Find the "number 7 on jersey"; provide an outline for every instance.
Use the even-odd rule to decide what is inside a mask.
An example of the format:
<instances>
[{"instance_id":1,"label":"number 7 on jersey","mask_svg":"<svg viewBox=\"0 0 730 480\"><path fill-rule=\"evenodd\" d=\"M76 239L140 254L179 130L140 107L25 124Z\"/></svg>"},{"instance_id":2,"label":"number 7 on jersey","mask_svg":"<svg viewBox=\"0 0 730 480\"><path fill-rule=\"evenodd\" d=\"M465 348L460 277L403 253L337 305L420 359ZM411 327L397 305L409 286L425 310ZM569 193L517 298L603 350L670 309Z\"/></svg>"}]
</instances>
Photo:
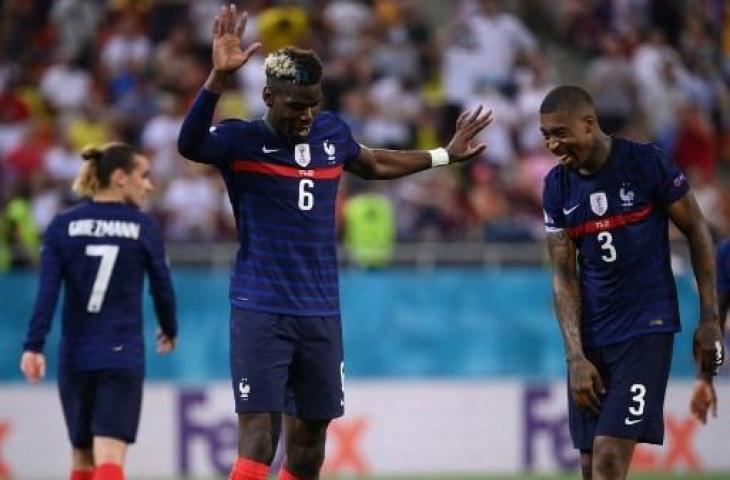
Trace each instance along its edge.
<instances>
[{"instance_id":1,"label":"number 7 on jersey","mask_svg":"<svg viewBox=\"0 0 730 480\"><path fill-rule=\"evenodd\" d=\"M111 276L119 251L119 246L115 245L87 245L85 250L86 256L99 256L101 259L88 303L87 310L92 313L98 313L101 309L109 283Z\"/></svg>"}]
</instances>

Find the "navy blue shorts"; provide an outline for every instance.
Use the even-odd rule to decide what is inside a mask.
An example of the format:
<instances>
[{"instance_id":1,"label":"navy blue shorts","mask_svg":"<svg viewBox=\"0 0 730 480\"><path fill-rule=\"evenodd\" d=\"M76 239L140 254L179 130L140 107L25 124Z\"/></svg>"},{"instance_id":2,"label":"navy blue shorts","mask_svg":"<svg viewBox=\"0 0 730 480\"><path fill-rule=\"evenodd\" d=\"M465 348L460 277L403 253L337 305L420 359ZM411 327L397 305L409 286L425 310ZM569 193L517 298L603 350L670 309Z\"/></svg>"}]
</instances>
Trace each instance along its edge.
<instances>
[{"instance_id":1,"label":"navy blue shorts","mask_svg":"<svg viewBox=\"0 0 730 480\"><path fill-rule=\"evenodd\" d=\"M91 371L81 371L59 366L58 383L62 406L71 444L76 448L91 448L95 436L111 437L129 443L135 442L141 410L143 377L141 372L120 369Z\"/></svg>"},{"instance_id":2,"label":"navy blue shorts","mask_svg":"<svg viewBox=\"0 0 730 480\"><path fill-rule=\"evenodd\" d=\"M589 451L593 449L594 436L606 436L636 440L641 443L662 444L664 436L664 418L663 411L666 388L671 364L674 337L672 333L642 335L614 345L586 350L586 357L598 368L606 388L606 393L601 399L600 414L596 416L587 410L578 408L568 390L569 424L574 447L583 451Z\"/></svg>"},{"instance_id":3,"label":"navy blue shorts","mask_svg":"<svg viewBox=\"0 0 730 480\"><path fill-rule=\"evenodd\" d=\"M344 366L340 316L296 316L271 314L234 308L231 313L230 326L230 353L232 381L236 413L282 412L301 419L310 420L321 420L339 417L344 414Z\"/></svg>"}]
</instances>

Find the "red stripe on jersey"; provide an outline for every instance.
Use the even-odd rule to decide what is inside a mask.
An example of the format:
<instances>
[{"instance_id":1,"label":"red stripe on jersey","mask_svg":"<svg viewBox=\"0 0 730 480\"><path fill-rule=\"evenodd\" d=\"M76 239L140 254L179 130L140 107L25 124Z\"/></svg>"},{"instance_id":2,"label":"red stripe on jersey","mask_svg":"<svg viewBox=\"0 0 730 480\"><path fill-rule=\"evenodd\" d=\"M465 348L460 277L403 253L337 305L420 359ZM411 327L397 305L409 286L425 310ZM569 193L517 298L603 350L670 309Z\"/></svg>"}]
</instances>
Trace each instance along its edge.
<instances>
[{"instance_id":1,"label":"red stripe on jersey","mask_svg":"<svg viewBox=\"0 0 730 480\"><path fill-rule=\"evenodd\" d=\"M644 220L650 214L652 209L652 205L648 205L640 209L632 212L619 214L614 216L603 219L596 220L592 220L568 229L568 233L574 238L599 231L611 230L626 225Z\"/></svg>"},{"instance_id":2,"label":"red stripe on jersey","mask_svg":"<svg viewBox=\"0 0 730 480\"><path fill-rule=\"evenodd\" d=\"M235 172L247 172L294 178L310 178L320 180L336 179L340 177L342 170L342 165L313 169L305 169L284 165L269 163L250 161L252 160L238 160L231 163L231 169Z\"/></svg>"}]
</instances>

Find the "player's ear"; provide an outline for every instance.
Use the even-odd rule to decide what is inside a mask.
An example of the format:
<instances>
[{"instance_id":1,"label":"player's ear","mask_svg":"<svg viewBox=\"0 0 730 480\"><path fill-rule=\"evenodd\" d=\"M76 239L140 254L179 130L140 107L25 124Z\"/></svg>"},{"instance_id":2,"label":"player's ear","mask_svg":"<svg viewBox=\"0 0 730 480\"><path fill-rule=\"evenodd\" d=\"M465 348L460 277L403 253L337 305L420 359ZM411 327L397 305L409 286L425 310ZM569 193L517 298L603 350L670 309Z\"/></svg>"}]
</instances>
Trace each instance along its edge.
<instances>
[{"instance_id":1,"label":"player's ear","mask_svg":"<svg viewBox=\"0 0 730 480\"><path fill-rule=\"evenodd\" d=\"M263 89L262 93L262 97L265 104L268 108L272 107L274 99L273 100L274 95L272 90L270 86L265 86Z\"/></svg>"},{"instance_id":2,"label":"player's ear","mask_svg":"<svg viewBox=\"0 0 730 480\"><path fill-rule=\"evenodd\" d=\"M597 124L597 120L595 116L591 114L587 114L582 119L585 126L585 132L588 133L592 133L596 130Z\"/></svg>"},{"instance_id":3,"label":"player's ear","mask_svg":"<svg viewBox=\"0 0 730 480\"><path fill-rule=\"evenodd\" d=\"M112 173L110 177L110 185L115 187L122 188L126 185L128 178L127 173L121 168L116 168Z\"/></svg>"}]
</instances>

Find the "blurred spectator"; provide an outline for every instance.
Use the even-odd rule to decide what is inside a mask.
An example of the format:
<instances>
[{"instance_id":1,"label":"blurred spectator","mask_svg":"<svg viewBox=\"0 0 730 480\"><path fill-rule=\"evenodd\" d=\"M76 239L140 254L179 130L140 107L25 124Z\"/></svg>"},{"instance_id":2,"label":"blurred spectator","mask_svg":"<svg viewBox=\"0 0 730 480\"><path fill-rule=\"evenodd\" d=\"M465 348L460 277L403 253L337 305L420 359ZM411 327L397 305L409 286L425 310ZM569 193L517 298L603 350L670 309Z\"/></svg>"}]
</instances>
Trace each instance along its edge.
<instances>
[{"instance_id":1,"label":"blurred spectator","mask_svg":"<svg viewBox=\"0 0 730 480\"><path fill-rule=\"evenodd\" d=\"M0 233L3 237L0 241L0 250L5 250L5 253L0 252L0 268L18 267L19 268L36 266L38 264L40 240L38 229L33 219L29 198L31 194L27 191L28 183L20 182L17 186L15 195L11 195L5 206L4 210L0 211Z\"/></svg>"},{"instance_id":2,"label":"blurred spectator","mask_svg":"<svg viewBox=\"0 0 730 480\"><path fill-rule=\"evenodd\" d=\"M392 256L396 234L395 222L393 205L388 197L380 193L374 192L364 192L350 196L344 206L344 242L350 256L357 265L366 268L377 268L387 266Z\"/></svg>"},{"instance_id":3,"label":"blurred spectator","mask_svg":"<svg viewBox=\"0 0 730 480\"><path fill-rule=\"evenodd\" d=\"M56 183L60 185L70 184L76 176L81 168L82 161L77 151L75 151L70 141L66 132L57 132L56 141L45 153L43 157L43 167L49 178Z\"/></svg>"},{"instance_id":4,"label":"blurred spectator","mask_svg":"<svg viewBox=\"0 0 730 480\"><path fill-rule=\"evenodd\" d=\"M515 124L517 131L517 142L521 153L544 152L544 140L540 131L539 107L546 95L555 85L552 78L553 73L545 57L537 53L531 56L528 67L517 74L519 89L515 102L517 113Z\"/></svg>"},{"instance_id":5,"label":"blurred spectator","mask_svg":"<svg viewBox=\"0 0 730 480\"><path fill-rule=\"evenodd\" d=\"M91 88L91 77L88 70L84 69L73 57L70 50L58 49L56 53L55 63L45 70L41 78L40 90L45 100L59 113L72 113L79 110L87 99L88 93Z\"/></svg>"},{"instance_id":6,"label":"blurred spectator","mask_svg":"<svg viewBox=\"0 0 730 480\"><path fill-rule=\"evenodd\" d=\"M101 145L110 141L116 136L112 124L104 115L103 107L88 99L82 108L81 115L70 120L68 124L68 133L69 139L75 151L80 152L86 145Z\"/></svg>"},{"instance_id":7,"label":"blurred spectator","mask_svg":"<svg viewBox=\"0 0 730 480\"><path fill-rule=\"evenodd\" d=\"M102 65L110 76L117 75L121 72L136 70L147 65L151 54L151 43L142 29L139 19L135 13L126 11L117 21L112 33L101 50L101 57Z\"/></svg>"},{"instance_id":8,"label":"blurred spectator","mask_svg":"<svg viewBox=\"0 0 730 480\"><path fill-rule=\"evenodd\" d=\"M186 93L194 91L205 79L205 74L201 74L195 67L198 63L196 47L191 27L185 23L179 23L170 30L169 36L156 47L154 53L154 67L156 75L157 84L161 89L175 92Z\"/></svg>"},{"instance_id":9,"label":"blurred spectator","mask_svg":"<svg viewBox=\"0 0 730 480\"><path fill-rule=\"evenodd\" d=\"M373 25L373 14L367 4L360 0L336 0L326 4L322 14L325 26L331 37L328 48L332 55L346 57L357 54L362 48L361 38Z\"/></svg>"},{"instance_id":10,"label":"blurred spectator","mask_svg":"<svg viewBox=\"0 0 730 480\"><path fill-rule=\"evenodd\" d=\"M502 0L478 0L478 8L465 21L467 28L471 31L479 53L479 67L482 73L483 80L500 87L513 83L514 68L520 57L535 51L536 41L532 34L517 17L502 10Z\"/></svg>"},{"instance_id":11,"label":"blurred spectator","mask_svg":"<svg viewBox=\"0 0 730 480\"><path fill-rule=\"evenodd\" d=\"M687 175L692 179L703 184L714 181L715 177L717 150L717 140L714 130L697 105L688 103L678 111L679 121L676 144L674 150L674 158L677 165Z\"/></svg>"},{"instance_id":12,"label":"blurred spectator","mask_svg":"<svg viewBox=\"0 0 730 480\"><path fill-rule=\"evenodd\" d=\"M165 231L166 237L173 241L209 241L215 239L217 234L217 214L219 207L220 194L212 180L206 175L208 167L179 159L178 165L183 163L183 175L175 178L170 182L161 201L161 207L165 220Z\"/></svg>"},{"instance_id":13,"label":"blurred spectator","mask_svg":"<svg viewBox=\"0 0 730 480\"><path fill-rule=\"evenodd\" d=\"M150 156L152 170L154 177L160 181L174 177L176 172L180 170L182 160L177 151L177 137L182 124L184 113L184 107L180 99L173 94L169 94L158 97L160 108L159 113L148 121L142 133L141 142L144 149Z\"/></svg>"},{"instance_id":14,"label":"blurred spectator","mask_svg":"<svg viewBox=\"0 0 730 480\"><path fill-rule=\"evenodd\" d=\"M86 0L56 0L53 4L50 14L50 18L56 29L59 42L58 49L64 52L71 58L89 60L96 31L103 14L103 5L99 2L93 2Z\"/></svg>"},{"instance_id":15,"label":"blurred spectator","mask_svg":"<svg viewBox=\"0 0 730 480\"><path fill-rule=\"evenodd\" d=\"M287 45L296 45L304 47L308 46L310 41L310 20L308 12L295 0L276 0L272 6L263 10L256 16L255 29L259 40L267 52L274 51Z\"/></svg>"},{"instance_id":16,"label":"blurred spectator","mask_svg":"<svg viewBox=\"0 0 730 480\"><path fill-rule=\"evenodd\" d=\"M619 40L615 35L608 33L601 38L601 53L589 63L586 74L586 84L593 97L601 127L608 135L620 134L636 110L636 84L631 64L629 60L623 51Z\"/></svg>"}]
</instances>

